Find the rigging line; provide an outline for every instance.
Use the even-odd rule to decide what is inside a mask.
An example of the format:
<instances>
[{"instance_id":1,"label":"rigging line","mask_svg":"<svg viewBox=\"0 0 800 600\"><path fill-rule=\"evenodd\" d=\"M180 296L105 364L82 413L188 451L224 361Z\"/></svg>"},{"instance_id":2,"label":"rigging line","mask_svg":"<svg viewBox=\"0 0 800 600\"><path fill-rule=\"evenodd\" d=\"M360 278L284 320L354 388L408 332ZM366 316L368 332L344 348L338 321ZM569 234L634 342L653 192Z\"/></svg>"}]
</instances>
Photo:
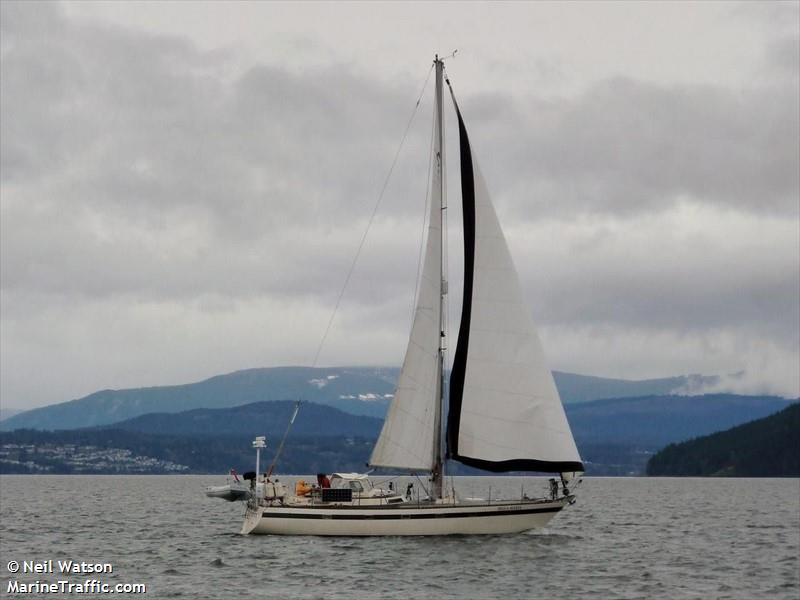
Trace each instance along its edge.
<instances>
[{"instance_id":1,"label":"rigging line","mask_svg":"<svg viewBox=\"0 0 800 600\"><path fill-rule=\"evenodd\" d=\"M301 401L297 400L294 406L294 410L273 460L268 469L266 476L268 479L271 475L281 454L290 430L294 422L300 407Z\"/></svg>"},{"instance_id":2,"label":"rigging line","mask_svg":"<svg viewBox=\"0 0 800 600\"><path fill-rule=\"evenodd\" d=\"M430 497L430 492L423 482L422 480L417 473L413 473L413 475L417 480L427 496Z\"/></svg>"},{"instance_id":3,"label":"rigging line","mask_svg":"<svg viewBox=\"0 0 800 600\"><path fill-rule=\"evenodd\" d=\"M415 116L430 77L433 67L431 66L414 107L397 150L374 207L351 264L324 333L317 350L312 364L312 368L316 367L323 347L328 336L336 314L357 262L381 202L386 189Z\"/></svg>"}]
</instances>

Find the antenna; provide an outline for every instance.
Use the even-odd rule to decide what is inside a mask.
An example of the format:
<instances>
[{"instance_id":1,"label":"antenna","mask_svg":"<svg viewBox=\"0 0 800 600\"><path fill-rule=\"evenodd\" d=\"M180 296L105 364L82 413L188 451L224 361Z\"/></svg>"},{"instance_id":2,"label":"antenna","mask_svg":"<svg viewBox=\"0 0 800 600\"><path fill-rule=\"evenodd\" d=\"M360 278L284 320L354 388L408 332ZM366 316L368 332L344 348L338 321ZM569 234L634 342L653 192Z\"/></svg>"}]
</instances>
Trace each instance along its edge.
<instances>
[{"instance_id":1,"label":"antenna","mask_svg":"<svg viewBox=\"0 0 800 600\"><path fill-rule=\"evenodd\" d=\"M252 447L256 449L256 475L255 479L256 485L256 495L257 493L257 485L260 467L260 457L261 449L266 448L266 436L257 436L252 443Z\"/></svg>"},{"instance_id":2,"label":"antenna","mask_svg":"<svg viewBox=\"0 0 800 600\"><path fill-rule=\"evenodd\" d=\"M441 57L437 54L435 54L435 58L434 63L438 62L442 62L443 63L444 61L455 57L458 51L456 48L450 55Z\"/></svg>"}]
</instances>

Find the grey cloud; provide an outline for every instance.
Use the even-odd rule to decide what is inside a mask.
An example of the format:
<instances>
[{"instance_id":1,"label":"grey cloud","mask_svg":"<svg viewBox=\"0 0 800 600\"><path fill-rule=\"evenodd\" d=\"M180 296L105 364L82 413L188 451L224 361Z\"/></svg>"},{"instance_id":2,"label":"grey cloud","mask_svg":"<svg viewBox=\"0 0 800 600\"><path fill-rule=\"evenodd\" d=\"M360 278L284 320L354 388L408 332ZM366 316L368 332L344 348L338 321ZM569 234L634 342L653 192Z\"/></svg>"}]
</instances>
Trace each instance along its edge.
<instances>
[{"instance_id":1,"label":"grey cloud","mask_svg":"<svg viewBox=\"0 0 800 600\"><path fill-rule=\"evenodd\" d=\"M300 355L321 326L297 316L295 306L312 307L324 326L419 91L420 80L400 79L392 85L368 78L346 64L299 71L264 63L240 72L225 52L203 52L186 41L67 18L56 4L2 3L2 62L0 156L3 189L0 229L4 351L21 347L15 365L23 375L43 349L68 348L76 338L96 342L109 353L122 337L108 339L105 327L133 334L152 321L139 346L158 343L162 325L175 322L171 350L197 359L227 326L259 348L258 326L273 331L285 348L269 349L273 365ZM786 37L764 52L777 73L769 81L737 90L711 86L668 86L619 78L594 85L574 97L514 99L504 92L459 97L475 148L511 237L519 268L539 321L552 328L601 326L613 331L602 342L628 330L654 330L694 339L728 330L757 341L778 340L780 348L797 355L798 256L785 224L796 226L798 207L798 93L789 55L795 38ZM408 323L424 202L430 129L430 87L348 291L332 344L351 362L362 356L371 335L400 340L397 351L382 350L381 358L400 353ZM670 237L664 229L683 202L703 208L711 236ZM458 305L458 234L451 241L453 308ZM134 369L142 351L132 348L108 369ZM724 219L731 212L763 229L749 231ZM451 178L452 227L457 225L457 179ZM586 218L590 233L570 232L570 225ZM773 248L750 241L781 234ZM262 302L277 311L258 323ZM290 332L279 330L289 318L303 322ZM104 314L97 327L90 316L96 304ZM696 344L685 363L701 355ZM230 343L231 356L246 356ZM636 229L651 242L627 234ZM457 132L448 116L451 142ZM724 232L741 239L729 244Z\"/></svg>"},{"instance_id":2,"label":"grey cloud","mask_svg":"<svg viewBox=\"0 0 800 600\"><path fill-rule=\"evenodd\" d=\"M373 198L395 145L409 106L403 104L403 94L359 79L342 66L298 75L263 65L231 80L224 57L211 56L173 39L56 20L62 26L10 33L10 49L3 54L3 111L15 118L3 120L3 177L7 184L27 175L32 178L56 170L73 193L59 200L135 215L158 227L159 213L184 205L214 210L218 227L231 229L234 236L255 235L254 223L272 220L306 218L346 219L364 198Z\"/></svg>"},{"instance_id":3,"label":"grey cloud","mask_svg":"<svg viewBox=\"0 0 800 600\"><path fill-rule=\"evenodd\" d=\"M612 264L601 250L597 261L584 254L575 256L571 269L539 282L540 309L548 323L609 323L620 327L637 326L685 333L717 330L732 324L775 339L782 339L800 349L798 334L800 330L800 291L796 272L800 265L796 260L776 261L771 258L712 252L705 256L702 264L693 256L664 247L659 255L652 255L658 251L649 246L639 257L632 251L628 259Z\"/></svg>"},{"instance_id":4,"label":"grey cloud","mask_svg":"<svg viewBox=\"0 0 800 600\"><path fill-rule=\"evenodd\" d=\"M3 93L3 286L10 290L36 290L94 296L119 293L150 297L178 297L201 293L256 294L278 289L287 294L330 294L340 283L407 118L413 87L393 89L360 79L343 66L297 74L269 66L258 66L240 75L231 76L224 56L209 56L178 40L67 21L55 5L42 5L44 20L30 19L30 12L3 4L4 16ZM397 197L423 197L424 177L410 175L409 163L401 163L390 192ZM422 205L417 201L383 206L382 218L405 220ZM408 144L422 146L421 165L427 148L427 131L414 130ZM393 276L384 272L373 279L393 291Z\"/></svg>"},{"instance_id":5,"label":"grey cloud","mask_svg":"<svg viewBox=\"0 0 800 600\"><path fill-rule=\"evenodd\" d=\"M24 21L25 32L7 28L8 47L3 52L3 110L14 118L3 118L3 181L8 191L3 228L3 285L99 294L120 292L172 296L207 292L260 293L267 286L290 293L323 293L335 288L351 252L344 239L358 240L405 122L414 87L411 83L393 87L367 81L341 66L294 73L266 64L232 75L223 55L208 56L180 40L67 21L55 8L45 22ZM493 148L485 167L499 204L511 214L529 219L550 213L572 217L580 212L627 215L668 208L683 197L748 211L792 214L797 208L797 119L791 87L746 90L738 96L723 89L696 87L668 88L626 80L616 80L597 85L576 98L556 101L532 98L526 107L499 93L462 99L479 158L483 148ZM420 213L429 130L419 120L404 155L419 155L420 162L402 161L389 189L396 201L383 204L380 217L402 219L398 225L418 236L410 216ZM393 285L393 273L365 265L374 285ZM372 247L384 264L401 246ZM416 242L410 239L404 250L412 269Z\"/></svg>"},{"instance_id":6,"label":"grey cloud","mask_svg":"<svg viewBox=\"0 0 800 600\"><path fill-rule=\"evenodd\" d=\"M771 43L767 51L768 57L767 62L768 66L773 66L789 77L796 79L800 76L800 37L797 35L787 35L778 38Z\"/></svg>"},{"instance_id":7,"label":"grey cloud","mask_svg":"<svg viewBox=\"0 0 800 600\"><path fill-rule=\"evenodd\" d=\"M756 218L745 213L729 212L688 204L662 217L645 216L620 220L585 218L567 226L551 219L532 225L519 224L509 231L529 297L535 300L538 319L549 326L609 325L619 328L655 329L685 335L737 328L754 338L778 340L796 353L800 350L800 235L796 221L771 217Z\"/></svg>"},{"instance_id":8,"label":"grey cloud","mask_svg":"<svg viewBox=\"0 0 800 600\"><path fill-rule=\"evenodd\" d=\"M732 91L710 86L662 86L618 78L594 86L576 98L553 100L531 99L527 105L493 102L502 112L506 125L479 119L473 128L480 136L493 138L500 151L488 158L486 170L498 187L498 196L520 215L565 214L633 214L668 209L684 199L751 212L796 216L798 212L799 165L798 87L789 81ZM467 100L461 110L470 118L471 106Z\"/></svg>"}]
</instances>

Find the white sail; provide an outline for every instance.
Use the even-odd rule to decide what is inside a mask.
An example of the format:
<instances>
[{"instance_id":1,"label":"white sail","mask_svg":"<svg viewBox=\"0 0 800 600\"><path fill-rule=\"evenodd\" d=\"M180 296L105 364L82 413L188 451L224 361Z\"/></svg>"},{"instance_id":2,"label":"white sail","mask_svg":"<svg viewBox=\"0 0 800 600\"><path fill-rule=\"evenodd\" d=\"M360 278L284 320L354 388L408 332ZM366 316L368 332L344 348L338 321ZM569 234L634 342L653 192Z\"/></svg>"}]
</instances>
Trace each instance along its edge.
<instances>
[{"instance_id":1,"label":"white sail","mask_svg":"<svg viewBox=\"0 0 800 600\"><path fill-rule=\"evenodd\" d=\"M448 422L448 447L450 456L464 463L494 471L525 470L558 472L582 470L580 458L551 373L546 364L543 350L523 296L517 274L485 183L470 148L463 122L459 113L462 153L462 190L465 206L465 268L473 271L465 274L464 311L451 381L450 414Z\"/></svg>"},{"instance_id":2,"label":"white sail","mask_svg":"<svg viewBox=\"0 0 800 600\"><path fill-rule=\"evenodd\" d=\"M436 135L434 145L430 210L426 249L411 333L395 394L378 440L368 463L372 466L424 471L432 470L435 462L436 424L436 409L439 398L440 373L439 360L441 315L442 255L442 213L441 202L442 152L440 140Z\"/></svg>"}]
</instances>

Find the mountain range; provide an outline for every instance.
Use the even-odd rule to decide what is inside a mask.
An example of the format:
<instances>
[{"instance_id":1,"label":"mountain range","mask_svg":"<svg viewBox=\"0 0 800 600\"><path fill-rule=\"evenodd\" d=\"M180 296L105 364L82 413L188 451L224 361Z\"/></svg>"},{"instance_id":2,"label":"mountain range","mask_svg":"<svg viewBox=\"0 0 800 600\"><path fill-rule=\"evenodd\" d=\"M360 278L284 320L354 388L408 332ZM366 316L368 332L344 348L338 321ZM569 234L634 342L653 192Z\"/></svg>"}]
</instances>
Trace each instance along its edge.
<instances>
[{"instance_id":1,"label":"mountain range","mask_svg":"<svg viewBox=\"0 0 800 600\"><path fill-rule=\"evenodd\" d=\"M383 418L391 400L399 368L355 367L327 368L276 367L244 370L217 376L191 384L99 391L78 399L30 410L0 421L0 430L12 430L20 428L43 429L70 429L111 424L149 413L177 413L200 408L226 408L262 401L289 400L296 399L331 406L352 414ZM636 381L595 377L554 371L554 377L563 401L567 405L607 398L636 397L677 393L699 389L717 382L717 377L694 375Z\"/></svg>"},{"instance_id":2,"label":"mountain range","mask_svg":"<svg viewBox=\"0 0 800 600\"><path fill-rule=\"evenodd\" d=\"M214 409L195 409L179 413L151 413L102 427L106 429L162 435L201 435L208 436L237 435L251 438L260 435L266 435L271 442L284 435L295 408L295 401L263 401L230 408ZM292 436L358 436L376 440L382 426L382 418L351 414L329 406L309 402L301 403L299 415L290 430Z\"/></svg>"},{"instance_id":3,"label":"mountain range","mask_svg":"<svg viewBox=\"0 0 800 600\"><path fill-rule=\"evenodd\" d=\"M654 396L603 400L566 406L566 413L579 448L591 444L618 444L652 450L656 450L668 444L715 432L772 414L787 407L791 401L769 396L743 396L727 394L696 396ZM176 414L153 413L105 426L109 429L148 434L183 435L240 435L247 436L266 435L271 440L284 434L295 404L289 401L266 401L231 408L215 409L196 409ZM297 419L291 429L291 436L356 436L375 440L380 431L383 420L375 417L353 415L329 406L303 402Z\"/></svg>"},{"instance_id":4,"label":"mountain range","mask_svg":"<svg viewBox=\"0 0 800 600\"><path fill-rule=\"evenodd\" d=\"M194 409L180 413L151 413L110 425L70 430L42 431L23 429L0 433L0 473L26 473L220 472L232 466L246 470L252 468L251 440L257 435L267 435L269 457L276 451L296 404L290 401L264 401L236 407L217 409ZM747 397L731 395L710 395L693 397L665 396L604 400L567 406L567 411L588 475L634 475L643 473L648 460L666 441L673 442L713 432L733 422L750 420L768 412L786 407L787 401L770 397ZM310 473L335 469L363 469L382 424L380 418L348 414L333 407L305 402L290 432L279 466L281 473ZM449 470L455 474L478 474L474 470L452 462Z\"/></svg>"},{"instance_id":5,"label":"mountain range","mask_svg":"<svg viewBox=\"0 0 800 600\"><path fill-rule=\"evenodd\" d=\"M240 371L191 384L96 392L83 398L17 414L0 423L0 444L0 472L124 472L128 468L146 468L159 473L181 468L186 472L210 472L228 465L247 466L251 460L250 440L257 435L266 435L273 450L285 432L297 399L302 399L300 413L291 430L281 464L282 472L312 472L334 468L363 468L391 400L399 369L358 367L317 369L290 367ZM717 384L716 377L686 376L639 381L629 381L555 372L555 380L587 472L596 475L641 475L649 458L663 447L763 418L787 407L791 401L771 396L742 396L730 394L681 395ZM468 468L454 465L456 474L473 473ZM124 461L106 460L106 456L129 456ZM81 454L74 448L102 449ZM41 449L31 455L30 444Z\"/></svg>"}]
</instances>

